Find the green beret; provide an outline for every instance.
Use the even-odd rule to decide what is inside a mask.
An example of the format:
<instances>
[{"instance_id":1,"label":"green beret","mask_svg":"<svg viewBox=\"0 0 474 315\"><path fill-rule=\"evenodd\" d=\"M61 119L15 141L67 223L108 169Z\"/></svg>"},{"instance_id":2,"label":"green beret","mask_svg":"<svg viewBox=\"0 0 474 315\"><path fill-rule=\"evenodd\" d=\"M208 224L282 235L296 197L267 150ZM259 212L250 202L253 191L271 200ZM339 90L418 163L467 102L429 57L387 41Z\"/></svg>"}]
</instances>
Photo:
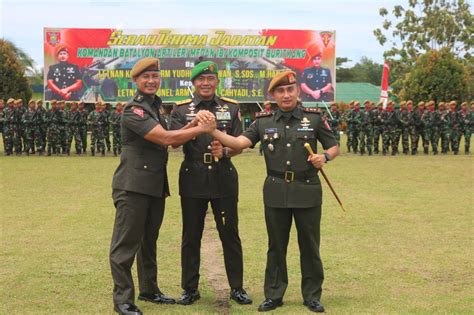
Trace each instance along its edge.
<instances>
[{"instance_id":1,"label":"green beret","mask_svg":"<svg viewBox=\"0 0 474 315\"><path fill-rule=\"evenodd\" d=\"M135 63L130 73L131 77L134 78L138 77L140 74L146 71L159 71L160 69L160 64L159 59L155 58L153 58L147 57L149 58L144 58Z\"/></svg>"},{"instance_id":2,"label":"green beret","mask_svg":"<svg viewBox=\"0 0 474 315\"><path fill-rule=\"evenodd\" d=\"M191 73L191 81L192 81L198 76L202 74L218 74L218 68L217 64L211 61L203 61L196 65L193 69Z\"/></svg>"},{"instance_id":3,"label":"green beret","mask_svg":"<svg viewBox=\"0 0 474 315\"><path fill-rule=\"evenodd\" d=\"M273 91L276 87L287 85L295 84L296 82L296 73L292 71L286 70L288 71L283 71L278 73L271 81L267 90L269 93Z\"/></svg>"}]
</instances>

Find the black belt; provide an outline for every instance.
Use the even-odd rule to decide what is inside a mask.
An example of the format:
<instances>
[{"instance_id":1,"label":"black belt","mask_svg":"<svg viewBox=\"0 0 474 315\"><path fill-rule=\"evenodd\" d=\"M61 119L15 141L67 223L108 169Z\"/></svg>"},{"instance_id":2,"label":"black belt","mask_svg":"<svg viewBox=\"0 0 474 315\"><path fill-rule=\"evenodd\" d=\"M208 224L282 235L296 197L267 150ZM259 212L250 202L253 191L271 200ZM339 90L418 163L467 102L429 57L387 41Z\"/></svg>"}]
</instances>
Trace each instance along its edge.
<instances>
[{"instance_id":1,"label":"black belt","mask_svg":"<svg viewBox=\"0 0 474 315\"><path fill-rule=\"evenodd\" d=\"M212 163L214 160L214 158L211 153L203 153L202 155L186 156L185 155L185 160L188 161L196 161L201 162L205 164L212 164ZM219 159L219 161L224 160L229 160L229 158L225 158L223 157Z\"/></svg>"},{"instance_id":2,"label":"black belt","mask_svg":"<svg viewBox=\"0 0 474 315\"><path fill-rule=\"evenodd\" d=\"M313 170L302 172L287 171L283 172L277 171L268 170L266 175L276 177L283 179L288 183L297 180L301 181L305 181L316 176L318 171L314 170Z\"/></svg>"}]
</instances>

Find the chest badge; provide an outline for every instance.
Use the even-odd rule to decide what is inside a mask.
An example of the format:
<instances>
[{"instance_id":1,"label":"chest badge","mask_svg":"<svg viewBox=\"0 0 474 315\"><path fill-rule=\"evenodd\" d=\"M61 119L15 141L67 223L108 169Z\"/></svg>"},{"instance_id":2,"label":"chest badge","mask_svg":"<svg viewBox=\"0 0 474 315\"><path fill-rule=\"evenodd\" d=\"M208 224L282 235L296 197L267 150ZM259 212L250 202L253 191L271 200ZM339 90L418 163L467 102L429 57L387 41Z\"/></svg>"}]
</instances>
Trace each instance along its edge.
<instances>
[{"instance_id":1,"label":"chest badge","mask_svg":"<svg viewBox=\"0 0 474 315\"><path fill-rule=\"evenodd\" d=\"M311 123L310 121L307 117L303 117L300 124L301 126L301 128L298 128L297 131L302 132L310 131L314 131L314 129L309 127Z\"/></svg>"},{"instance_id":2,"label":"chest badge","mask_svg":"<svg viewBox=\"0 0 474 315\"><path fill-rule=\"evenodd\" d=\"M189 113L186 114L186 120L188 121L192 121L196 116L195 110L195 106L194 102L191 102L188 106Z\"/></svg>"}]
</instances>

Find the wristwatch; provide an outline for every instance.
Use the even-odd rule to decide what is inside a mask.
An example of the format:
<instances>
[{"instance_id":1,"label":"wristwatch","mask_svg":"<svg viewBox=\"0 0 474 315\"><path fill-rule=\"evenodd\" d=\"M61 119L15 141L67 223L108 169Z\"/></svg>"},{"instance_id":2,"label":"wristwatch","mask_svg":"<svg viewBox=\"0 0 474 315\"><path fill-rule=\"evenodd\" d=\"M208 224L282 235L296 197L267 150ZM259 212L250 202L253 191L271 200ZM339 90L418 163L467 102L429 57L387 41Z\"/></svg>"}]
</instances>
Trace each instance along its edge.
<instances>
[{"instance_id":1,"label":"wristwatch","mask_svg":"<svg viewBox=\"0 0 474 315\"><path fill-rule=\"evenodd\" d=\"M324 154L326 160L325 163L329 162L331 157L330 156L326 151Z\"/></svg>"}]
</instances>

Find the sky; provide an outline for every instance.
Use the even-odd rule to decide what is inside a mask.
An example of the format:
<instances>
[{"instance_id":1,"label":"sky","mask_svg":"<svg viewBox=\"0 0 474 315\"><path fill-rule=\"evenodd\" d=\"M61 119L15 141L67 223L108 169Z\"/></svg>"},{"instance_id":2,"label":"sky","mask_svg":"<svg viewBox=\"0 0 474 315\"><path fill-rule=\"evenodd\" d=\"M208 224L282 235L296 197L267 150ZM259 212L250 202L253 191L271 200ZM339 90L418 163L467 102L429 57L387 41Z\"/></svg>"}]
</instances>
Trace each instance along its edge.
<instances>
[{"instance_id":1,"label":"sky","mask_svg":"<svg viewBox=\"0 0 474 315\"><path fill-rule=\"evenodd\" d=\"M393 1L365 0L294 0L290 1L270 0L140 0L133 1L116 0L0 0L0 36L12 42L26 52L35 62L38 69L44 64L43 49L43 27L52 27L148 29L150 28L249 29L287 29L336 30L336 57L347 57L353 61L345 66L354 65L361 57L366 56L378 63L383 63L383 51L389 47L381 47L372 33L375 28L381 27L383 20L378 13L380 7L392 8L396 4L406 5L406 0Z\"/></svg>"}]
</instances>

